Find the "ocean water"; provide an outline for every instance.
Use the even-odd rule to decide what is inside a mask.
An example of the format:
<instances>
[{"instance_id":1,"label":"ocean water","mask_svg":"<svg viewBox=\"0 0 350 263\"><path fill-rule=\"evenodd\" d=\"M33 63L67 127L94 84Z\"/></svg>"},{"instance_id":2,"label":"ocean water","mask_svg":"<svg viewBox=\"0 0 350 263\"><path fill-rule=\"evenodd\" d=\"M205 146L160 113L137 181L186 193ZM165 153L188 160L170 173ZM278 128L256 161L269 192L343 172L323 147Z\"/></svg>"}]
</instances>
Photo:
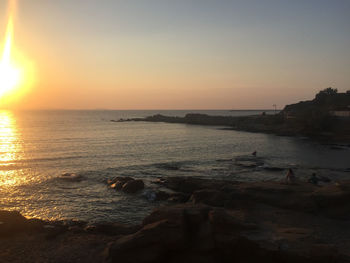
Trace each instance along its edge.
<instances>
[{"instance_id":1,"label":"ocean water","mask_svg":"<svg viewBox=\"0 0 350 263\"><path fill-rule=\"evenodd\" d=\"M226 130L221 127L142 122L110 122L122 118L143 117L159 113L164 115L179 116L195 112L216 115L228 115L239 116L255 114L261 114L262 111L113 111L98 110L90 111L0 111L0 209L17 210L26 216L47 219L78 219L92 221L115 221L127 223L137 223L154 208L162 203L147 200L145 193L158 188L152 182L159 177L174 176L196 176L208 178L222 178L229 180L249 181L282 180L286 172L282 169L293 168L300 180L305 180L313 172L328 177L333 181L350 178L350 147L336 147L302 138L283 137L264 134ZM130 176L143 179L147 185L145 191L135 195L128 195L108 188L106 181L116 176ZM61 175L66 172L79 174L84 179L79 182L61 179ZM250 156L255 149L258 153L258 164Z\"/></svg>"}]
</instances>

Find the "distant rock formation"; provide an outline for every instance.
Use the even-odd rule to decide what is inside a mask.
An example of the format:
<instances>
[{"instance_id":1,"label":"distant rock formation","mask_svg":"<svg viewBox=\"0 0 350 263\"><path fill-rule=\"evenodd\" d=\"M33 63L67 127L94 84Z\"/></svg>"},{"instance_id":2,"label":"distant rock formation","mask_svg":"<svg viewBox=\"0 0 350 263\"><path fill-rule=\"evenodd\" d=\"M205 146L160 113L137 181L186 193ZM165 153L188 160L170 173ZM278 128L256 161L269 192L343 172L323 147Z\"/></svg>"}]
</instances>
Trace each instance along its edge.
<instances>
[{"instance_id":1,"label":"distant rock formation","mask_svg":"<svg viewBox=\"0 0 350 263\"><path fill-rule=\"evenodd\" d=\"M319 139L324 139L335 142L340 143L350 144L350 118L337 118L337 116L350 116L350 92L343 93L339 93L335 90L328 88L318 93L314 100L301 102L295 104L287 105L280 113L273 115L268 115L264 114L260 115L242 116L212 116L204 114L188 114L184 117L163 116L159 114L143 118L121 119L117 122L136 121L178 123L198 125L227 126L230 129L253 132L274 133L272 134L292 136L297 135L307 136Z\"/></svg>"}]
</instances>

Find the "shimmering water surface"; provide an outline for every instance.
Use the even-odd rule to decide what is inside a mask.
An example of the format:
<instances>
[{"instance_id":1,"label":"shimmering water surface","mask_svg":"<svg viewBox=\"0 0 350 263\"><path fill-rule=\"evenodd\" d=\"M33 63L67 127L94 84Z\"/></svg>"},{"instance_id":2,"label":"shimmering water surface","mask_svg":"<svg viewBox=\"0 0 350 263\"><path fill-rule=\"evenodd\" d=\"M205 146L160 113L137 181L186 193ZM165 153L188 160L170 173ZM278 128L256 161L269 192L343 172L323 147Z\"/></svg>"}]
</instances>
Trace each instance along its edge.
<instances>
[{"instance_id":1,"label":"shimmering water surface","mask_svg":"<svg viewBox=\"0 0 350 263\"><path fill-rule=\"evenodd\" d=\"M220 127L199 126L179 124L136 122L110 122L120 118L143 117L159 113L174 116L182 116L190 112L197 112L215 115L241 115L260 114L261 111L99 111L26 111L18 112L0 111L0 209L20 210L26 216L47 219L65 219L74 218L92 221L104 221L137 222L159 203L150 201L145 197L145 192L135 195L127 195L107 188L106 179L125 175L145 179L147 192L157 187L151 183L153 179L162 176L198 176L247 181L252 180L281 180L286 172L274 168L294 168L297 176L304 180L313 172L327 176L333 180L348 179L350 174L350 151L348 147L336 147L315 142L301 138L281 137L272 135L225 130ZM248 156L255 149L258 153L261 163L257 168L245 162L238 163L234 159ZM59 179L63 172L76 173L82 176L84 180L76 182Z\"/></svg>"}]
</instances>

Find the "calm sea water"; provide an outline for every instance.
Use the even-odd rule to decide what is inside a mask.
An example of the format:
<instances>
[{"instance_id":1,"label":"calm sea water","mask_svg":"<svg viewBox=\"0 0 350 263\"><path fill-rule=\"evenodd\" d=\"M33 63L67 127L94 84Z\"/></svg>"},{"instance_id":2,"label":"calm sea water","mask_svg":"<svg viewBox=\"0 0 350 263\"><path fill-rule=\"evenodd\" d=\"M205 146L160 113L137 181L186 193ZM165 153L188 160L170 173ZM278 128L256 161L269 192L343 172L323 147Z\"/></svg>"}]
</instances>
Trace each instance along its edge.
<instances>
[{"instance_id":1,"label":"calm sea water","mask_svg":"<svg viewBox=\"0 0 350 263\"><path fill-rule=\"evenodd\" d=\"M92 221L102 221L137 222L159 204L146 199L145 192L135 195L129 195L109 189L105 181L116 176L130 176L144 179L146 183L146 192L156 188L152 181L159 176L196 176L246 181L255 180L282 180L286 171L277 171L273 168L294 168L297 176L305 180L312 172L327 176L333 180L348 179L350 174L350 150L346 147L340 149L301 138L294 138L254 133L225 130L220 127L197 126L180 124L137 122L126 122L118 123L109 121L121 118L142 117L160 113L165 115L182 116L190 112L197 112L215 115L243 115L260 114L262 111L99 111L28 111L18 112L4 111L0 112L0 209L18 210L27 216L48 219L67 219L74 218ZM255 149L258 153L259 159L263 164L256 167L251 166L249 162L234 162L244 156L249 156ZM66 172L82 175L84 180L77 182L62 180L59 175Z\"/></svg>"}]
</instances>

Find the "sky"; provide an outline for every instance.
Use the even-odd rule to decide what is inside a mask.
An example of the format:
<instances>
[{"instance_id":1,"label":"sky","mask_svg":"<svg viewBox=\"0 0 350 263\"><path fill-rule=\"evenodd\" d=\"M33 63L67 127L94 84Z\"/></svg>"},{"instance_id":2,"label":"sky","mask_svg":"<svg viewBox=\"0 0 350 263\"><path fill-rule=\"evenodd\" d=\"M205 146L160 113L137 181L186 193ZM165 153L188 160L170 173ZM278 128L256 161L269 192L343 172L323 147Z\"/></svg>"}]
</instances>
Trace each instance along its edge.
<instances>
[{"instance_id":1,"label":"sky","mask_svg":"<svg viewBox=\"0 0 350 263\"><path fill-rule=\"evenodd\" d=\"M27 109L271 109L275 103L279 109L288 104L313 98L317 91L331 86L342 92L350 89L350 0L191 0L54 0L17 0L14 28L14 47L35 65L35 82L21 99L6 106ZM3 44L7 20L7 0L0 0L0 48Z\"/></svg>"}]
</instances>

